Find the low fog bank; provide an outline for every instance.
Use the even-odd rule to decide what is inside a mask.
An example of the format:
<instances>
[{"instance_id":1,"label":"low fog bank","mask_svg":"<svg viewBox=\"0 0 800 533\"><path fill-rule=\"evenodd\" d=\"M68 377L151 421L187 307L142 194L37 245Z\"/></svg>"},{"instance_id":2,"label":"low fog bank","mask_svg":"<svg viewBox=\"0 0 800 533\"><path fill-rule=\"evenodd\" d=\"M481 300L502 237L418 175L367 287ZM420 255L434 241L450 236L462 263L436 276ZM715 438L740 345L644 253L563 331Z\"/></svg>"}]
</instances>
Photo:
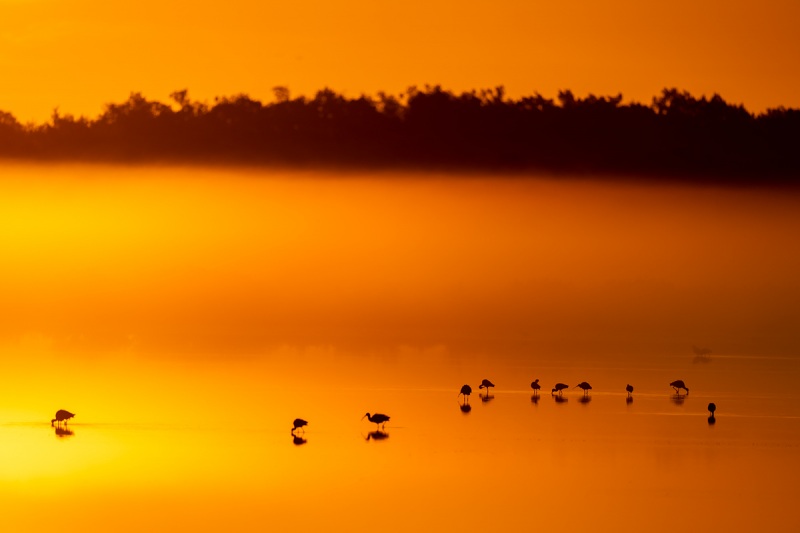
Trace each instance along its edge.
<instances>
[{"instance_id":1,"label":"low fog bank","mask_svg":"<svg viewBox=\"0 0 800 533\"><path fill-rule=\"evenodd\" d=\"M9 347L35 338L64 353L125 352L214 357L247 357L284 345L331 345L363 352L383 346L447 346L454 349L557 354L688 353L694 344L711 345L716 353L796 355L800 350L800 284L797 279L800 256L794 245L800 226L800 197L790 194L709 188L643 187L587 181L384 178L276 174L146 168L21 167L0 182L0 240L3 244L0 266L0 340Z\"/></svg>"}]
</instances>

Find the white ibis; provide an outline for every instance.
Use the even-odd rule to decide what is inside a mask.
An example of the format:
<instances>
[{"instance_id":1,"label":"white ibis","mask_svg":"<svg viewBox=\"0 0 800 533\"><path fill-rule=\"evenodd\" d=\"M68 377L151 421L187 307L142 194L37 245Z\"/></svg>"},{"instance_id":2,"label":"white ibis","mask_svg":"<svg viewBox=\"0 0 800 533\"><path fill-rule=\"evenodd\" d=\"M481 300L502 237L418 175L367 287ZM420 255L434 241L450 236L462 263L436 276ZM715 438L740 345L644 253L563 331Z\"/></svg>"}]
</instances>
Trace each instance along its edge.
<instances>
[{"instance_id":1,"label":"white ibis","mask_svg":"<svg viewBox=\"0 0 800 533\"><path fill-rule=\"evenodd\" d=\"M487 379L483 379L481 383L481 385L479 385L479 389L483 389L486 388L487 390L487 395L489 391L488 389L495 386L492 382Z\"/></svg>"},{"instance_id":2,"label":"white ibis","mask_svg":"<svg viewBox=\"0 0 800 533\"><path fill-rule=\"evenodd\" d=\"M461 389L459 395L463 395L464 397L465 402L468 401L468 396L472 393L472 389L470 385L466 384L461 387Z\"/></svg>"},{"instance_id":3,"label":"white ibis","mask_svg":"<svg viewBox=\"0 0 800 533\"><path fill-rule=\"evenodd\" d=\"M298 429L302 429L304 433L305 430L302 428L308 424L308 421L298 418L293 421L293 424L292 433Z\"/></svg>"},{"instance_id":4,"label":"white ibis","mask_svg":"<svg viewBox=\"0 0 800 533\"><path fill-rule=\"evenodd\" d=\"M538 394L539 390L541 389L541 385L539 383L539 379L535 379L531 384L531 388L534 390L534 394Z\"/></svg>"},{"instance_id":5,"label":"white ibis","mask_svg":"<svg viewBox=\"0 0 800 533\"><path fill-rule=\"evenodd\" d=\"M677 380L670 383L670 386L674 388L676 393L677 394L678 394L680 389L685 389L687 396L689 392L689 389L687 388L682 380Z\"/></svg>"},{"instance_id":6,"label":"white ibis","mask_svg":"<svg viewBox=\"0 0 800 533\"><path fill-rule=\"evenodd\" d=\"M362 417L362 421L366 417L370 422L375 423L379 427L384 426L385 428L385 423L390 420L390 416L384 414L376 413L372 415L368 412Z\"/></svg>"},{"instance_id":7,"label":"white ibis","mask_svg":"<svg viewBox=\"0 0 800 533\"><path fill-rule=\"evenodd\" d=\"M556 383L554 387L551 392L551 395L556 392L558 392L560 396L564 393L562 393L563 390L568 388L568 385L567 385L563 383Z\"/></svg>"},{"instance_id":8,"label":"white ibis","mask_svg":"<svg viewBox=\"0 0 800 533\"><path fill-rule=\"evenodd\" d=\"M68 411L62 409L57 411L55 415L55 418L51 420L51 425L56 422L59 424L64 421L65 425L69 419L76 415Z\"/></svg>"},{"instance_id":9,"label":"white ibis","mask_svg":"<svg viewBox=\"0 0 800 533\"><path fill-rule=\"evenodd\" d=\"M587 382L584 381L572 388L581 388L584 392L584 396L588 394L588 391L592 389L591 385Z\"/></svg>"},{"instance_id":10,"label":"white ibis","mask_svg":"<svg viewBox=\"0 0 800 533\"><path fill-rule=\"evenodd\" d=\"M632 394L633 390L634 390L632 385L628 384L626 386L626 390L628 394L628 396L629 398Z\"/></svg>"}]
</instances>

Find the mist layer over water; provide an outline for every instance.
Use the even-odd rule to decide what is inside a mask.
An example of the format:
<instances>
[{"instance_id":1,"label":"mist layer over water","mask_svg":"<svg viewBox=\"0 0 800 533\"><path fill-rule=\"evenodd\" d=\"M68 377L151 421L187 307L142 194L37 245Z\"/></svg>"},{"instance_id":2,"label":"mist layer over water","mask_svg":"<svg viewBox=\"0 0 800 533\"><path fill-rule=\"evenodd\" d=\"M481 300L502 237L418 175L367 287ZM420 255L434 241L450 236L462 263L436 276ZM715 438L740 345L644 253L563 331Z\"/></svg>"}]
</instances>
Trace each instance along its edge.
<instances>
[{"instance_id":1,"label":"mist layer over water","mask_svg":"<svg viewBox=\"0 0 800 533\"><path fill-rule=\"evenodd\" d=\"M254 173L184 169L90 167L16 167L4 172L0 202L2 337L11 342L33 335L66 349L103 350L127 348L175 353L252 353L276 344L419 345L499 343L563 352L656 350L662 352L706 343L717 353L797 353L800 251L794 245L800 224L798 197L780 192L622 185L573 180L518 180L436 177Z\"/></svg>"}]
</instances>

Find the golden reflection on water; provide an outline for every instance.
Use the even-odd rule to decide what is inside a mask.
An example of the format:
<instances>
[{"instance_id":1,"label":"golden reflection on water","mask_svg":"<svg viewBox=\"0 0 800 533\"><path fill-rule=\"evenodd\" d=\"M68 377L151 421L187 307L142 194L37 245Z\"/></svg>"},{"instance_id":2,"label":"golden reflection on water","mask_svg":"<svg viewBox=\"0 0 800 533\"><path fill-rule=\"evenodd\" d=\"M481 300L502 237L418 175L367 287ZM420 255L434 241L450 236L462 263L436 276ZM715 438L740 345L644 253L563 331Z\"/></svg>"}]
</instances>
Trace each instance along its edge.
<instances>
[{"instance_id":1,"label":"golden reflection on water","mask_svg":"<svg viewBox=\"0 0 800 533\"><path fill-rule=\"evenodd\" d=\"M258 175L223 171L57 167L47 169L18 167L2 179L0 201L0 362L0 494L3 528L13 531L65 530L84 531L201 530L386 530L539 529L587 525L598 531L674 531L678 522L688 531L800 526L792 510L800 440L797 343L798 199L766 192L599 185L588 182L384 179ZM392 415L383 431L361 418L367 411ZM63 408L77 414L62 428L50 427L54 411ZM669 382L683 378L692 393L675 398ZM694 343L713 347L709 360L694 360ZM549 393L557 381L570 385L561 401ZM486 377L497 385L482 399L477 385ZM297 416L310 421L303 434L289 431ZM468 410L458 393L463 384L472 385ZM594 386L586 399L574 386L585 379ZM716 424L708 424L707 404L717 404ZM539 378L543 391L533 399L530 381ZM624 387L636 386L630 402Z\"/></svg>"}]
</instances>

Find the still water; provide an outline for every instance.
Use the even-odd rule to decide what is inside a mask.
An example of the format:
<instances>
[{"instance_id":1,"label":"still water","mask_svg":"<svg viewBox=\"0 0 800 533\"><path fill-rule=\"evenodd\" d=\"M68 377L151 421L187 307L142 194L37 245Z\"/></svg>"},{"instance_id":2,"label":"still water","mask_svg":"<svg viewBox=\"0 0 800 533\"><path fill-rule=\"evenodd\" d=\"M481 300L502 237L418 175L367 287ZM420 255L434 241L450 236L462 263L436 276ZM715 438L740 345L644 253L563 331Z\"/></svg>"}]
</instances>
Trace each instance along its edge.
<instances>
[{"instance_id":1,"label":"still water","mask_svg":"<svg viewBox=\"0 0 800 533\"><path fill-rule=\"evenodd\" d=\"M302 531L531 530L572 527L608 531L798 530L795 481L800 473L800 359L798 355L798 198L784 192L647 187L579 181L327 175L100 167L8 167L3 177L0 204L0 313L0 506L4 531L272 530L283 527ZM584 379L593 385L587 400L573 387L558 402L549 391L557 381L573 386ZM391 415L382 435L362 416L369 411ZM58 408L77 413L67 426L55 429L49 422ZM677 398L669 383L683 378L691 393ZM297 416L310 421L305 432L292 436L291 423ZM465 382L473 387L467 411L457 393ZM477 386L484 377L497 384L485 398ZM711 347L710 357L696 358L691 346ZM708 402L718 405L714 424L708 423ZM538 377L544 388L537 398L529 386Z\"/></svg>"}]
</instances>

